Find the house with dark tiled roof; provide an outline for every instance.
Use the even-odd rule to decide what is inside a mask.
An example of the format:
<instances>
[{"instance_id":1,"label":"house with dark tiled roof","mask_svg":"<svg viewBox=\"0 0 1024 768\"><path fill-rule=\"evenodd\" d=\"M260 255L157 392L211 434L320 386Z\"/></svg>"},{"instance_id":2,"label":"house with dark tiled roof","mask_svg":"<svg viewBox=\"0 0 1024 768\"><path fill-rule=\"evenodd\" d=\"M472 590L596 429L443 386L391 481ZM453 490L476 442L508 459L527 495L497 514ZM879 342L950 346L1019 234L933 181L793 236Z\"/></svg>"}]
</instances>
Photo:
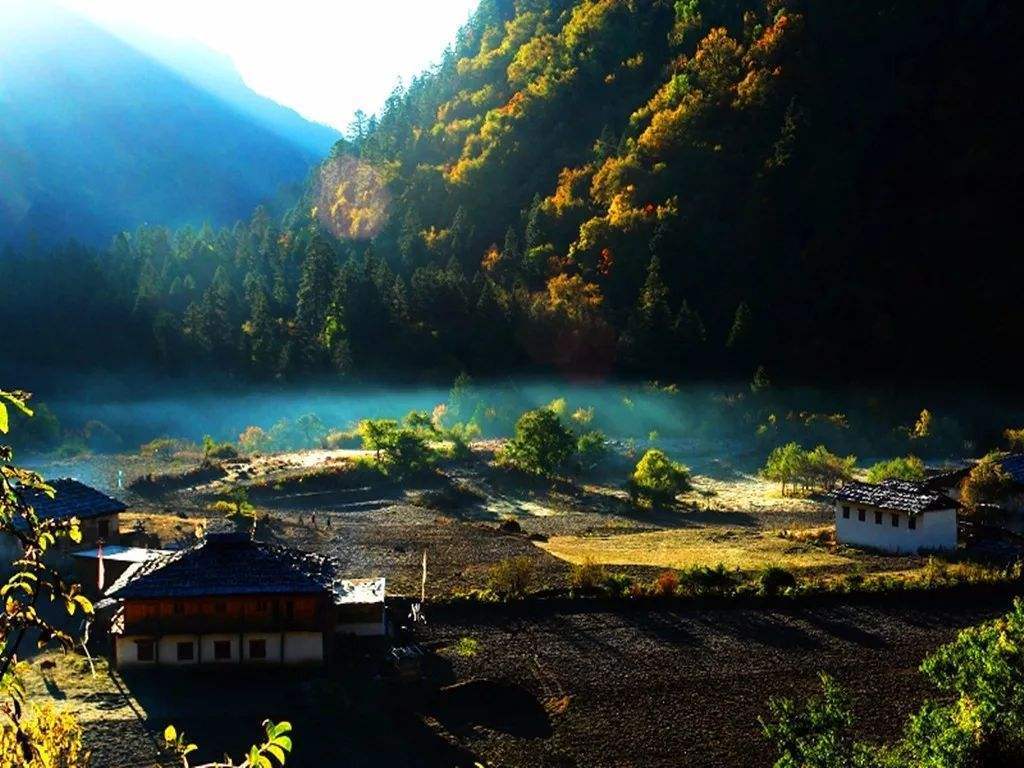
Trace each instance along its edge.
<instances>
[{"instance_id":1,"label":"house with dark tiled roof","mask_svg":"<svg viewBox=\"0 0 1024 768\"><path fill-rule=\"evenodd\" d=\"M339 579L335 565L329 558L270 543L256 541L241 533L210 534L193 546L139 562L124 572L106 592L116 607L111 629L116 666L151 665L299 664L324 662L335 633L382 634L384 630L384 579L350 582Z\"/></svg>"},{"instance_id":2,"label":"house with dark tiled roof","mask_svg":"<svg viewBox=\"0 0 1024 768\"><path fill-rule=\"evenodd\" d=\"M26 492L24 498L34 509L41 520L50 519L64 521L75 517L79 518L82 539L78 547L95 549L98 543L115 544L119 543L119 528L120 514L128 509L126 504L70 477L47 481L55 492L53 497L37 491Z\"/></svg>"},{"instance_id":3,"label":"house with dark tiled roof","mask_svg":"<svg viewBox=\"0 0 1024 768\"><path fill-rule=\"evenodd\" d=\"M926 483L889 479L880 483L848 482L828 495L835 511L836 537L839 542L892 552L910 553L925 550L944 550L955 549L957 545L957 502L945 494L929 487Z\"/></svg>"}]
</instances>

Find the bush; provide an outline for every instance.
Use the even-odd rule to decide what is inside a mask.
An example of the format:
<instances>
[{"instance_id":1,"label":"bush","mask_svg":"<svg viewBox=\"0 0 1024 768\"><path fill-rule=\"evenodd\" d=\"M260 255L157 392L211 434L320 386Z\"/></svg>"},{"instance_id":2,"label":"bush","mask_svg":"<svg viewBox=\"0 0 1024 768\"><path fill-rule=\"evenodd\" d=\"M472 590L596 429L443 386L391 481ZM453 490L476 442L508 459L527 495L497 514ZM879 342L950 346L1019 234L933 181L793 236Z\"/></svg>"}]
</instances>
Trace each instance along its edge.
<instances>
[{"instance_id":1,"label":"bush","mask_svg":"<svg viewBox=\"0 0 1024 768\"><path fill-rule=\"evenodd\" d=\"M781 593L785 590L795 588L797 584L795 576L789 571L781 567L775 566L771 566L763 571L758 580L758 584L760 593L765 595L774 596Z\"/></svg>"},{"instance_id":2,"label":"bush","mask_svg":"<svg viewBox=\"0 0 1024 768\"><path fill-rule=\"evenodd\" d=\"M0 723L0 764L7 768L85 768L89 763L89 755L82 745L82 728L71 713L60 712L48 703L32 708L19 722L23 732L20 736L6 717ZM33 746L33 752L26 758L24 741Z\"/></svg>"},{"instance_id":3,"label":"bush","mask_svg":"<svg viewBox=\"0 0 1024 768\"><path fill-rule=\"evenodd\" d=\"M994 452L988 454L978 461L964 480L961 487L960 500L969 511L975 513L981 504L997 502L1009 489L1011 484L1011 479L1002 467L1000 462L1006 455L1002 453Z\"/></svg>"},{"instance_id":4,"label":"bush","mask_svg":"<svg viewBox=\"0 0 1024 768\"><path fill-rule=\"evenodd\" d=\"M934 768L979 768L983 766L1018 766L1024 750L1024 675L1021 668L1021 649L1024 645L1024 603L1017 597L1008 615L961 631L954 641L938 649L920 665L923 675L945 695L942 701L929 700L908 721L898 742L880 747L854 740L854 722L848 697L829 677L822 675L822 694L801 705L789 699L771 699L769 720L761 720L764 735L773 742L779 755L775 768L842 766L861 768L881 766L914 766Z\"/></svg>"},{"instance_id":5,"label":"bush","mask_svg":"<svg viewBox=\"0 0 1024 768\"><path fill-rule=\"evenodd\" d=\"M260 426L249 426L238 436L238 446L244 452L249 454L269 451L271 447L271 438Z\"/></svg>"},{"instance_id":6,"label":"bush","mask_svg":"<svg viewBox=\"0 0 1024 768\"><path fill-rule=\"evenodd\" d=\"M436 458L434 451L430 448L425 437L416 427L400 426L395 420L385 419L361 421L358 426L358 434L362 437L364 449L374 451L377 462L386 469L402 472L417 472L426 469Z\"/></svg>"},{"instance_id":7,"label":"bush","mask_svg":"<svg viewBox=\"0 0 1024 768\"><path fill-rule=\"evenodd\" d=\"M322 442L323 446L328 449L357 448L361 443L360 435L356 429L350 429L348 430L333 430L329 432L323 437Z\"/></svg>"},{"instance_id":8,"label":"bush","mask_svg":"<svg viewBox=\"0 0 1024 768\"><path fill-rule=\"evenodd\" d=\"M511 558L506 558L492 567L488 579L488 588L505 600L520 598L525 596L532 584L534 575L534 566L530 558L523 556Z\"/></svg>"},{"instance_id":9,"label":"bush","mask_svg":"<svg viewBox=\"0 0 1024 768\"><path fill-rule=\"evenodd\" d=\"M167 437L165 436L150 441L140 446L139 452L142 456L161 459L170 459L176 454L185 451L195 445L183 439Z\"/></svg>"},{"instance_id":10,"label":"bush","mask_svg":"<svg viewBox=\"0 0 1024 768\"><path fill-rule=\"evenodd\" d=\"M856 463L856 456L841 457L828 451L822 444L811 451L806 450L794 442L776 447L770 454L760 474L766 479L779 482L784 496L788 485L802 485L805 489L814 487L826 489L831 489L841 481L846 481L852 478Z\"/></svg>"},{"instance_id":11,"label":"bush","mask_svg":"<svg viewBox=\"0 0 1024 768\"><path fill-rule=\"evenodd\" d=\"M659 574L654 584L654 593L659 596L666 597L675 596L679 587L679 576L673 571L667 570Z\"/></svg>"},{"instance_id":12,"label":"bush","mask_svg":"<svg viewBox=\"0 0 1024 768\"><path fill-rule=\"evenodd\" d=\"M522 413L516 423L513 438L502 448L497 457L500 463L512 466L527 472L542 475L552 475L562 468L576 449L576 441L572 433L562 422L559 416L548 407Z\"/></svg>"},{"instance_id":13,"label":"bush","mask_svg":"<svg viewBox=\"0 0 1024 768\"><path fill-rule=\"evenodd\" d=\"M679 463L671 461L665 453L657 449L648 449L637 463L628 485L630 494L634 501L645 500L653 504L672 502L676 495L690 488L688 468Z\"/></svg>"},{"instance_id":14,"label":"bush","mask_svg":"<svg viewBox=\"0 0 1024 768\"><path fill-rule=\"evenodd\" d=\"M228 442L217 443L209 434L203 437L203 451L204 459L209 461L214 460L218 460L233 459L238 457L238 451L232 443Z\"/></svg>"},{"instance_id":15,"label":"bush","mask_svg":"<svg viewBox=\"0 0 1024 768\"><path fill-rule=\"evenodd\" d=\"M629 593L634 584L634 580L627 574L616 572L606 574L604 582L602 586L608 594L614 597L620 597Z\"/></svg>"},{"instance_id":16,"label":"bush","mask_svg":"<svg viewBox=\"0 0 1024 768\"><path fill-rule=\"evenodd\" d=\"M589 470L595 468L604 460L608 453L607 441L604 433L598 430L591 430L581 435L577 440L576 448L580 465L583 470Z\"/></svg>"},{"instance_id":17,"label":"bush","mask_svg":"<svg viewBox=\"0 0 1024 768\"><path fill-rule=\"evenodd\" d=\"M682 592L689 595L701 597L710 596L729 596L735 591L738 581L734 574L728 571L722 563L713 567L703 566L696 566L682 571L680 579L680 588Z\"/></svg>"},{"instance_id":18,"label":"bush","mask_svg":"<svg viewBox=\"0 0 1024 768\"><path fill-rule=\"evenodd\" d=\"M923 461L915 456L910 455L904 458L899 457L876 463L867 470L867 480L875 484L887 479L897 479L914 481L923 479L925 474Z\"/></svg>"},{"instance_id":19,"label":"bush","mask_svg":"<svg viewBox=\"0 0 1024 768\"><path fill-rule=\"evenodd\" d=\"M603 566L588 558L582 563L572 565L569 576L569 583L570 589L573 593L588 594L596 592L607 583L608 577Z\"/></svg>"}]
</instances>

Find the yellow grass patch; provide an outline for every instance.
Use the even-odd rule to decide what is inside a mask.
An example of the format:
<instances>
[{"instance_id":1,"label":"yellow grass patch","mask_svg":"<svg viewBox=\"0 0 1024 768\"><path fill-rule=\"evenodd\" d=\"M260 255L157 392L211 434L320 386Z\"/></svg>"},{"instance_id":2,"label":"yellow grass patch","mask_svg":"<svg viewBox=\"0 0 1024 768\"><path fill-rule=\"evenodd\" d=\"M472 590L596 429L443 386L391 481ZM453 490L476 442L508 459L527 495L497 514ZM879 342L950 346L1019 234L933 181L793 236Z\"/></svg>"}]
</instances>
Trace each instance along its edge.
<instances>
[{"instance_id":1,"label":"yellow grass patch","mask_svg":"<svg viewBox=\"0 0 1024 768\"><path fill-rule=\"evenodd\" d=\"M716 528L712 529L677 529L605 536L556 536L538 545L553 555L572 563L581 563L587 560L606 565L637 565L679 569L697 566L712 566L722 563L728 568L753 572L775 564L792 570L852 565L854 561L850 558L832 553L821 547L785 539L774 533L762 533Z\"/></svg>"}]
</instances>

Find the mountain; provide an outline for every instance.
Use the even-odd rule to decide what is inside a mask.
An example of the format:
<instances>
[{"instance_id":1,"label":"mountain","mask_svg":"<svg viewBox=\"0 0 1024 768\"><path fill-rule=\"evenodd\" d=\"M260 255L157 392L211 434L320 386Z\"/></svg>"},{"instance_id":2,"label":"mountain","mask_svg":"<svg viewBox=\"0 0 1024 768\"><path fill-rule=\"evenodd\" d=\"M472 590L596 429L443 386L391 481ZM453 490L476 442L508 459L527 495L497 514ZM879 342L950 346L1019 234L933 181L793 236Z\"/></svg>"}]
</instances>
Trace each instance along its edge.
<instances>
[{"instance_id":1,"label":"mountain","mask_svg":"<svg viewBox=\"0 0 1024 768\"><path fill-rule=\"evenodd\" d=\"M274 200L302 183L329 143L329 135L319 126L307 125L290 111L273 107L232 80L221 63L211 76L223 85L208 89L96 26L56 6L44 3L4 2L0 12L0 242L45 244L73 237L85 243L106 243L115 232L148 222L173 225L226 224L249 213L257 204Z\"/></svg>"},{"instance_id":2,"label":"mountain","mask_svg":"<svg viewBox=\"0 0 1024 768\"><path fill-rule=\"evenodd\" d=\"M342 136L336 129L306 119L293 110L253 91L247 86L228 57L192 41L158 37L144 31L126 28L111 30L119 37L140 51L166 66L202 90L218 98L258 124L270 130L282 139L303 149L320 160Z\"/></svg>"},{"instance_id":3,"label":"mountain","mask_svg":"<svg viewBox=\"0 0 1024 768\"><path fill-rule=\"evenodd\" d=\"M20 316L24 354L35 362L100 359L113 331L135 359L171 371L212 366L257 377L396 372L419 376L522 371L680 379L728 375L770 380L904 380L928 377L1001 378L1024 343L1024 261L1015 252L1024 162L1022 105L1006 88L1021 79L1021 59L1014 54L1022 10L1009 0L865 0L855 3L760 0L485 0L437 65L394 94L352 143L338 143L286 214L276 220L262 211L233 230L176 232L150 227L101 254L62 253L62 286L93 285L86 297L62 289L64 321L41 333ZM67 346L58 329L93 309L96 294L104 296L105 333ZM47 260L18 267L38 293L54 282Z\"/></svg>"}]
</instances>

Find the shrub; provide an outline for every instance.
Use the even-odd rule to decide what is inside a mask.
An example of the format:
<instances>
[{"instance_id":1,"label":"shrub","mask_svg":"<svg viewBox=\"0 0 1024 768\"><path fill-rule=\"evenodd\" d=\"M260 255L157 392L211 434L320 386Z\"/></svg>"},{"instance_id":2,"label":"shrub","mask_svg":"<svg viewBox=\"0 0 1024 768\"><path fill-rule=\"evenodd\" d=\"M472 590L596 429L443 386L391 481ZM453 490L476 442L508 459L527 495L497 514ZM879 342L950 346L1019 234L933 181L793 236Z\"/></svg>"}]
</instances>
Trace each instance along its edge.
<instances>
[{"instance_id":1,"label":"shrub","mask_svg":"<svg viewBox=\"0 0 1024 768\"><path fill-rule=\"evenodd\" d=\"M591 430L581 435L577 440L577 453L581 467L585 470L593 469L601 463L608 454L608 447L605 434L598 430Z\"/></svg>"},{"instance_id":2,"label":"shrub","mask_svg":"<svg viewBox=\"0 0 1024 768\"><path fill-rule=\"evenodd\" d=\"M82 729L72 714L58 711L49 704L43 704L30 710L20 721L22 734L18 734L14 726L5 717L0 726L0 765L11 768L85 768L89 762L89 755L82 747ZM32 745L32 751L26 757L25 750L26 743Z\"/></svg>"},{"instance_id":3,"label":"shrub","mask_svg":"<svg viewBox=\"0 0 1024 768\"><path fill-rule=\"evenodd\" d=\"M738 581L734 574L728 571L722 563L713 567L703 566L696 566L682 571L680 578L680 588L684 593L695 596L728 596L735 591Z\"/></svg>"},{"instance_id":4,"label":"shrub","mask_svg":"<svg viewBox=\"0 0 1024 768\"><path fill-rule=\"evenodd\" d=\"M210 435L206 435L203 439L202 447L205 460L220 460L237 458L239 454L233 443L227 442L217 443Z\"/></svg>"},{"instance_id":5,"label":"shrub","mask_svg":"<svg viewBox=\"0 0 1024 768\"><path fill-rule=\"evenodd\" d=\"M876 463L867 470L867 481L877 483L887 479L918 480L924 479L925 474L923 460L909 454L906 458L900 457Z\"/></svg>"},{"instance_id":6,"label":"shrub","mask_svg":"<svg viewBox=\"0 0 1024 768\"><path fill-rule=\"evenodd\" d=\"M471 454L470 445L471 441L478 437L480 433L480 427L474 422L454 423L451 427L443 432L444 436L451 444L451 456L453 459L460 460L468 458Z\"/></svg>"},{"instance_id":7,"label":"shrub","mask_svg":"<svg viewBox=\"0 0 1024 768\"><path fill-rule=\"evenodd\" d=\"M764 570L761 574L758 580L759 591L765 595L774 596L781 593L786 589L791 589L796 587L797 583L795 576L789 571L781 567L775 566L771 566Z\"/></svg>"},{"instance_id":8,"label":"shrub","mask_svg":"<svg viewBox=\"0 0 1024 768\"><path fill-rule=\"evenodd\" d=\"M996 502L1009 488L1012 480L1002 467L1000 462L1006 455L998 452L993 452L988 454L976 463L962 483L960 500L968 510L974 513L981 504Z\"/></svg>"},{"instance_id":9,"label":"shrub","mask_svg":"<svg viewBox=\"0 0 1024 768\"><path fill-rule=\"evenodd\" d=\"M357 448L361 443L361 439L356 429L350 429L348 430L331 430L322 438L321 442L324 447L329 449L352 448Z\"/></svg>"},{"instance_id":10,"label":"shrub","mask_svg":"<svg viewBox=\"0 0 1024 768\"><path fill-rule=\"evenodd\" d=\"M377 462L388 469L396 469L400 472L425 470L435 458L435 454L429 446L423 434L415 428L407 426L401 427L396 421L387 419L362 420L358 426L358 432L362 439L364 448L375 452Z\"/></svg>"},{"instance_id":11,"label":"shrub","mask_svg":"<svg viewBox=\"0 0 1024 768\"><path fill-rule=\"evenodd\" d=\"M488 580L488 588L503 599L509 600L523 597L528 591L533 582L534 572L533 562L528 557L520 556L502 560L491 568Z\"/></svg>"},{"instance_id":12,"label":"shrub","mask_svg":"<svg viewBox=\"0 0 1024 768\"><path fill-rule=\"evenodd\" d=\"M249 454L268 451L271 447L271 440L269 435L259 426L249 426L238 436L238 444L240 449L244 452Z\"/></svg>"},{"instance_id":13,"label":"shrub","mask_svg":"<svg viewBox=\"0 0 1024 768\"><path fill-rule=\"evenodd\" d=\"M575 564L571 568L569 576L569 585L572 592L585 594L597 592L607 581L608 577L603 566L588 558L583 563Z\"/></svg>"},{"instance_id":14,"label":"shrub","mask_svg":"<svg viewBox=\"0 0 1024 768\"><path fill-rule=\"evenodd\" d=\"M1003 434L1006 441L1011 451L1024 451L1024 427L1020 428L1007 428Z\"/></svg>"},{"instance_id":15,"label":"shrub","mask_svg":"<svg viewBox=\"0 0 1024 768\"><path fill-rule=\"evenodd\" d=\"M468 637L462 637L453 645L453 650L456 655L463 657L471 657L476 655L479 651L480 646L479 641L474 638Z\"/></svg>"},{"instance_id":16,"label":"shrub","mask_svg":"<svg viewBox=\"0 0 1024 768\"><path fill-rule=\"evenodd\" d=\"M576 448L576 441L572 433L562 422L561 417L548 407L525 412L516 422L513 438L502 448L497 457L500 462L534 474L551 475L563 467Z\"/></svg>"},{"instance_id":17,"label":"shrub","mask_svg":"<svg viewBox=\"0 0 1024 768\"><path fill-rule=\"evenodd\" d=\"M671 502L676 495L690 488L688 468L681 464L670 460L665 453L657 449L648 449L637 463L628 485L630 494L634 501L645 500L653 504Z\"/></svg>"},{"instance_id":18,"label":"shrub","mask_svg":"<svg viewBox=\"0 0 1024 768\"><path fill-rule=\"evenodd\" d=\"M667 597L675 595L679 587L679 577L674 571L666 570L659 574L654 584L654 590L656 595Z\"/></svg>"},{"instance_id":19,"label":"shrub","mask_svg":"<svg viewBox=\"0 0 1024 768\"><path fill-rule=\"evenodd\" d=\"M634 584L634 580L627 574L616 572L606 574L603 585L602 586L608 594L614 597L620 597L626 595L630 591Z\"/></svg>"},{"instance_id":20,"label":"shrub","mask_svg":"<svg viewBox=\"0 0 1024 768\"><path fill-rule=\"evenodd\" d=\"M187 450L195 446L188 441L178 438L173 438L164 436L150 441L140 446L139 452L141 456L163 459L170 459L176 454Z\"/></svg>"}]
</instances>

